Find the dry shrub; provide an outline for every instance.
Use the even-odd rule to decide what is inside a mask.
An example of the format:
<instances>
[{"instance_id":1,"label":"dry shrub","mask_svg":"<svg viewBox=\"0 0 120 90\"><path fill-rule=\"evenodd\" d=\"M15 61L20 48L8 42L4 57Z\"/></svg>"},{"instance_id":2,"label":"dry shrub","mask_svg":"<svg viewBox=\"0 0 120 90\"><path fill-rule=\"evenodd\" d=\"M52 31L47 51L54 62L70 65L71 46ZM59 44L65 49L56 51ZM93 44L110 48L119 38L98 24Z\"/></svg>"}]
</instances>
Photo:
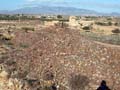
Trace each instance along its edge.
<instances>
[{"instance_id":1,"label":"dry shrub","mask_svg":"<svg viewBox=\"0 0 120 90\"><path fill-rule=\"evenodd\" d=\"M88 86L89 82L88 76L87 78L86 76L82 75L78 74L80 75L72 75L69 81L69 83L71 90L85 90L85 87Z\"/></svg>"},{"instance_id":2,"label":"dry shrub","mask_svg":"<svg viewBox=\"0 0 120 90\"><path fill-rule=\"evenodd\" d=\"M118 29L112 30L112 33L116 33L114 34L120 33L120 29L116 28Z\"/></svg>"},{"instance_id":3,"label":"dry shrub","mask_svg":"<svg viewBox=\"0 0 120 90\"><path fill-rule=\"evenodd\" d=\"M54 78L54 76L52 72L48 71L44 72L44 74L43 79L46 80L53 80Z\"/></svg>"},{"instance_id":4,"label":"dry shrub","mask_svg":"<svg viewBox=\"0 0 120 90\"><path fill-rule=\"evenodd\" d=\"M35 28L31 27L22 27L22 30L25 30L26 32L31 31L35 31Z\"/></svg>"},{"instance_id":5,"label":"dry shrub","mask_svg":"<svg viewBox=\"0 0 120 90\"><path fill-rule=\"evenodd\" d=\"M60 21L60 22L55 24L56 28L57 27L65 28L69 26L68 24L62 21Z\"/></svg>"}]
</instances>

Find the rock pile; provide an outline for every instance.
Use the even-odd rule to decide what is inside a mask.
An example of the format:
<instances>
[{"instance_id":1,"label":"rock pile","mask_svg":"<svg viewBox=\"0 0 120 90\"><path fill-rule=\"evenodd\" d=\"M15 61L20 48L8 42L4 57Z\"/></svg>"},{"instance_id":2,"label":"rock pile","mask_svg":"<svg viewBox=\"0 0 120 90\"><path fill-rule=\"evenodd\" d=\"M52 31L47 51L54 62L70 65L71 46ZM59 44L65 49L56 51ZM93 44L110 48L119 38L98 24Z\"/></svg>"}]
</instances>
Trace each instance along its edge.
<instances>
[{"instance_id":1,"label":"rock pile","mask_svg":"<svg viewBox=\"0 0 120 90\"><path fill-rule=\"evenodd\" d=\"M75 30L60 28L51 27L50 29L46 28L42 30L36 31L32 33L25 33L19 32L21 33L15 33L17 34L17 38L12 41L18 44L15 45L19 45L19 43L26 43L30 46L22 51L16 52L16 51L7 54L8 59L5 59L4 63L11 62L11 61L15 62L15 65L11 64L10 63L9 67L15 67L18 73L17 77L22 78L34 78L40 81L42 86L48 87L55 83L56 87L59 87L59 90L95 90L103 79L107 81L108 85L112 90L116 90L120 89L120 58L119 51L120 53L120 48L116 47L111 47L100 45L80 35L79 31Z\"/></svg>"},{"instance_id":2,"label":"rock pile","mask_svg":"<svg viewBox=\"0 0 120 90\"><path fill-rule=\"evenodd\" d=\"M10 78L10 74L8 70L7 72L5 65L1 64L0 67L0 90L22 90L21 87L22 89L22 84L21 83L18 79L14 78Z\"/></svg>"}]
</instances>

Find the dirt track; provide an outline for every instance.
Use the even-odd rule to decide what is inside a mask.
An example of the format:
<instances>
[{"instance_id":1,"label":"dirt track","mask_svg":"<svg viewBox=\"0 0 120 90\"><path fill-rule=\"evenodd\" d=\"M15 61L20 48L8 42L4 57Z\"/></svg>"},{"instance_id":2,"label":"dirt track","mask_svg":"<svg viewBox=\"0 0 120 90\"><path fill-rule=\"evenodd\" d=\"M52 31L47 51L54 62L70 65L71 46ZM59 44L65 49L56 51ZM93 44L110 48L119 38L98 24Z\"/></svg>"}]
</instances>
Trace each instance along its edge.
<instances>
[{"instance_id":1,"label":"dirt track","mask_svg":"<svg viewBox=\"0 0 120 90\"><path fill-rule=\"evenodd\" d=\"M120 48L120 45L114 45L106 43L98 42L99 41L95 41L93 42L101 45L102 45L106 47L119 48Z\"/></svg>"}]
</instances>

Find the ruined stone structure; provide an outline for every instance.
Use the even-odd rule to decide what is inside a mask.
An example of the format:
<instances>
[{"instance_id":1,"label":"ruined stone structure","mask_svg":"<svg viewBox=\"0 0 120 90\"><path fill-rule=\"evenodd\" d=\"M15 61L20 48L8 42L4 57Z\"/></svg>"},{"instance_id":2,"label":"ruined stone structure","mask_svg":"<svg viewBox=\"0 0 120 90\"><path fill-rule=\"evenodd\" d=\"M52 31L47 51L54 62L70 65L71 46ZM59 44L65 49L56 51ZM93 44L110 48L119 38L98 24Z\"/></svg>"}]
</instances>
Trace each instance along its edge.
<instances>
[{"instance_id":1,"label":"ruined stone structure","mask_svg":"<svg viewBox=\"0 0 120 90\"><path fill-rule=\"evenodd\" d=\"M78 26L79 26L79 23L76 16L70 16L69 19L69 25L73 27Z\"/></svg>"},{"instance_id":2,"label":"ruined stone structure","mask_svg":"<svg viewBox=\"0 0 120 90\"><path fill-rule=\"evenodd\" d=\"M60 22L58 21L44 21L44 25L47 26L53 26L58 23Z\"/></svg>"}]
</instances>

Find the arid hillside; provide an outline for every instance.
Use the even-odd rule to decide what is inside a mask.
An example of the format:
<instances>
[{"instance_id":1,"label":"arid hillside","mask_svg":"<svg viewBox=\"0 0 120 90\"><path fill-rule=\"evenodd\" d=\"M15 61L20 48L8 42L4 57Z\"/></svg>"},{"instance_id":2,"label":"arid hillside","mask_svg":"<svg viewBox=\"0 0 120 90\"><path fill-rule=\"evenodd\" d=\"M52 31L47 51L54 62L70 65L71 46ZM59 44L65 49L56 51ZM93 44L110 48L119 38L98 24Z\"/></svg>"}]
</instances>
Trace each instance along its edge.
<instances>
[{"instance_id":1,"label":"arid hillside","mask_svg":"<svg viewBox=\"0 0 120 90\"><path fill-rule=\"evenodd\" d=\"M3 64L7 65L8 69L12 73L10 74L12 78L17 78L23 80L23 79L36 80L40 81L40 83L36 85L41 86L39 87L35 86L31 86L30 89L19 89L22 90L52 90L48 88L55 83L56 87L60 90L96 90L102 80L106 80L108 85L111 89L112 90L119 90L120 88L120 47L118 46L113 46L96 43L88 38L86 38L80 34L79 30L74 30L68 28L48 27L50 28L45 28L37 30L38 31L25 32L24 30L20 31L16 31L14 32L15 36L11 41L12 45L14 45L14 48L10 50L1 57L0 58L0 63Z\"/></svg>"}]
</instances>

